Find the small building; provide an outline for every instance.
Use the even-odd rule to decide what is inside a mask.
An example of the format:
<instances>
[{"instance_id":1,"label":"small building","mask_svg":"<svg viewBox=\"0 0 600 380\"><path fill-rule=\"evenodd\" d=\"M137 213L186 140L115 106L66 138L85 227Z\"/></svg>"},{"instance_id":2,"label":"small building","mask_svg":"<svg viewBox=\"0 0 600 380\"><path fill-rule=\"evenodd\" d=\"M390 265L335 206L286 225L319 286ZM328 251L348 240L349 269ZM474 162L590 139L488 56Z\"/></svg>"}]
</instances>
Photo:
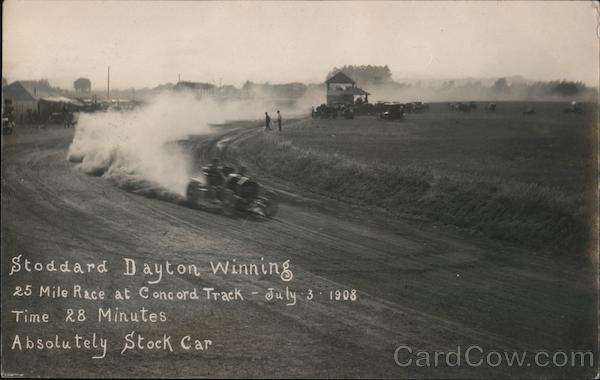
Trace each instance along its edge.
<instances>
[{"instance_id":1,"label":"small building","mask_svg":"<svg viewBox=\"0 0 600 380\"><path fill-rule=\"evenodd\" d=\"M368 102L368 97L369 93L356 86L356 82L342 72L340 70L326 81L327 91L327 106L354 105L357 97L364 97L363 101Z\"/></svg>"},{"instance_id":2,"label":"small building","mask_svg":"<svg viewBox=\"0 0 600 380\"><path fill-rule=\"evenodd\" d=\"M14 120L18 123L23 123L42 122L47 120L52 113L70 111L83 105L79 101L64 96L54 89L42 82L36 81L16 81L3 88L3 102L12 107L12 113Z\"/></svg>"}]
</instances>

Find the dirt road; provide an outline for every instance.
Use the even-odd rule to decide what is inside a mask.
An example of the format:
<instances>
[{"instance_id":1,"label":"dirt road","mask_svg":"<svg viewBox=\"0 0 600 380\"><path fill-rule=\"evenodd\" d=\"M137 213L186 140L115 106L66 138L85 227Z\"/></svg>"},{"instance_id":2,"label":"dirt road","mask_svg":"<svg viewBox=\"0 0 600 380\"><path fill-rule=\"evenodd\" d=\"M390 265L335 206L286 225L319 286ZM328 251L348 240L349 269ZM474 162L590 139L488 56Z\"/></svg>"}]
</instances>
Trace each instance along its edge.
<instances>
[{"instance_id":1,"label":"dirt road","mask_svg":"<svg viewBox=\"0 0 600 380\"><path fill-rule=\"evenodd\" d=\"M202 211L124 191L100 177L86 176L65 159L73 133L68 130L50 130L4 138L2 186L2 373L35 376L99 376L322 377L444 377L531 376L569 377L596 374L593 368L523 366L519 368L480 366L401 367L394 362L394 351L403 343L417 350L444 351L477 345L486 350L535 351L575 350L596 351L596 298L593 268L477 239L442 227L390 220L369 210L333 203L320 208L320 197L294 193L291 186L268 177L267 184L288 194L276 219L267 220L242 216L232 218L216 213ZM149 275L123 276L123 257L150 263L175 262L210 268L210 261L235 259L239 262L289 261L295 278L287 284L276 276L218 276L205 273L198 277L181 275L166 276L155 288L170 290L212 287L219 290L241 289L247 294L288 286L304 294L293 307L249 294L243 302L128 300L89 300L14 296L16 286L79 285L91 289L102 289L111 294L120 289L148 285ZM12 350L15 334L50 337L76 334L105 336L109 343L105 359L92 359L95 350ZM132 331L153 337L190 335L213 341L212 348L197 352L132 350L121 354L125 336ZM33 261L66 260L92 264L106 259L109 273L81 275L41 272L9 274L11 258L21 254ZM65 322L65 310L83 308L92 317L98 307L166 312L167 322L129 323L99 322L90 317L84 322ZM205 140L207 148L220 149L259 129L250 125ZM13 310L50 313L50 323L16 323ZM357 289L357 301L329 301L329 290ZM309 288L317 295L312 301L305 300Z\"/></svg>"}]
</instances>

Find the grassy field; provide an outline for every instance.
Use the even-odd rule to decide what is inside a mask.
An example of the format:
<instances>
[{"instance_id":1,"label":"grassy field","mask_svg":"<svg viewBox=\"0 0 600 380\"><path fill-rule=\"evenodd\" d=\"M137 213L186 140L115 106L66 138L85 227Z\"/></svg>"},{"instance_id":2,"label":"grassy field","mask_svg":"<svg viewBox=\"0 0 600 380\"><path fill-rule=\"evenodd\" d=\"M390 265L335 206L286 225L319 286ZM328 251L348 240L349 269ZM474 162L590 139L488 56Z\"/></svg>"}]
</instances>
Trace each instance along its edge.
<instances>
[{"instance_id":1,"label":"grassy field","mask_svg":"<svg viewBox=\"0 0 600 380\"><path fill-rule=\"evenodd\" d=\"M592 192L595 188L594 165L596 139L593 120L596 110L590 105L584 105L584 114L563 113L567 103L499 103L496 114L484 112L482 104L477 111L469 113L450 112L446 104L433 104L429 112L422 114L410 114L401 122L382 121L369 117L360 117L354 120L306 120L286 128L281 136L274 133L255 136L241 146L243 156L261 169L279 177L298 183L303 187L349 201L379 207L394 215L407 214L468 229L475 233L524 245L541 250L582 252L589 240L589 222ZM534 105L537 115L524 115L523 110Z\"/></svg>"}]
</instances>

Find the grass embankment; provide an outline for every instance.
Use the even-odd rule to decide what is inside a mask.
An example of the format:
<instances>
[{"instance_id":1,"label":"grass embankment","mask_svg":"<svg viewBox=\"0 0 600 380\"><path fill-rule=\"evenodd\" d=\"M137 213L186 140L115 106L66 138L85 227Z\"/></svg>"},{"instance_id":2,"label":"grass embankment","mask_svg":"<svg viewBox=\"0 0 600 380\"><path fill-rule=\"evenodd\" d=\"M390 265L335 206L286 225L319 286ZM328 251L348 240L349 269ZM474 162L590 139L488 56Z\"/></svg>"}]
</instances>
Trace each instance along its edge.
<instances>
[{"instance_id":1,"label":"grass embankment","mask_svg":"<svg viewBox=\"0 0 600 380\"><path fill-rule=\"evenodd\" d=\"M289 140L278 135L259 134L243 142L238 153L255 166L273 175L298 184L306 190L317 191L338 199L384 209L392 216L410 215L467 229L474 233L544 251L557 252L582 253L589 238L583 196L567 196L558 190L534 184L468 175L461 173L452 174L412 164L405 166L395 166L352 159L346 156L296 146Z\"/></svg>"}]
</instances>

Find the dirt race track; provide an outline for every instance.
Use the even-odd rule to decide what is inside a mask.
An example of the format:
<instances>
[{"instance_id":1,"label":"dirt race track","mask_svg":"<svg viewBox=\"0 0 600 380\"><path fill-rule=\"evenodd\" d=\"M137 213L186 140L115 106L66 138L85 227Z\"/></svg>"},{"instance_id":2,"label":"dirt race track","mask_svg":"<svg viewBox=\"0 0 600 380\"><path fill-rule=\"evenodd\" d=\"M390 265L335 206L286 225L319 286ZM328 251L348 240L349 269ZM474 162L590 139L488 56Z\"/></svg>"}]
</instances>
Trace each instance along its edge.
<instances>
[{"instance_id":1,"label":"dirt race track","mask_svg":"<svg viewBox=\"0 0 600 380\"><path fill-rule=\"evenodd\" d=\"M239 216L233 218L148 197L120 189L104 179L84 174L65 158L73 131L57 129L4 138L2 166L2 374L23 374L27 376L296 377L555 377L594 376L595 368L545 367L476 366L400 367L393 361L397 346L407 344L416 350L445 351L477 345L485 350L546 352L579 350L596 352L596 293L593 267L521 250L432 225L393 221L362 208L332 202L325 208L307 194L291 194L290 186L269 178L268 185L287 192L295 201L284 201L275 220ZM116 290L145 284L144 275L125 277L122 273L124 257L152 263L193 263L206 268L210 261L236 258L238 262L289 261L295 277L288 285L302 293L308 289L322 291L323 297L309 302L301 298L294 307L248 296L244 302L174 301L49 299L14 297L14 287L21 285L78 285L91 289ZM10 351L15 333L33 336L101 335L110 341L105 359L92 359L93 350L53 351ZM181 289L200 288L259 290L286 287L276 276L238 277L207 276L166 276L156 289ZM125 335L133 330L152 337L191 335L212 340L215 344L207 351L191 352L129 351L121 355ZM85 263L107 260L110 273L78 276L43 272L9 276L11 258L20 254L34 261L67 260ZM98 307L167 312L167 323L113 323L90 320L83 323L64 323L65 309L85 308L90 317ZM51 321L48 325L16 323L10 310L48 311ZM260 129L249 125L206 140L207 146L229 144ZM357 302L329 301L324 295L335 289L358 289Z\"/></svg>"}]
</instances>

